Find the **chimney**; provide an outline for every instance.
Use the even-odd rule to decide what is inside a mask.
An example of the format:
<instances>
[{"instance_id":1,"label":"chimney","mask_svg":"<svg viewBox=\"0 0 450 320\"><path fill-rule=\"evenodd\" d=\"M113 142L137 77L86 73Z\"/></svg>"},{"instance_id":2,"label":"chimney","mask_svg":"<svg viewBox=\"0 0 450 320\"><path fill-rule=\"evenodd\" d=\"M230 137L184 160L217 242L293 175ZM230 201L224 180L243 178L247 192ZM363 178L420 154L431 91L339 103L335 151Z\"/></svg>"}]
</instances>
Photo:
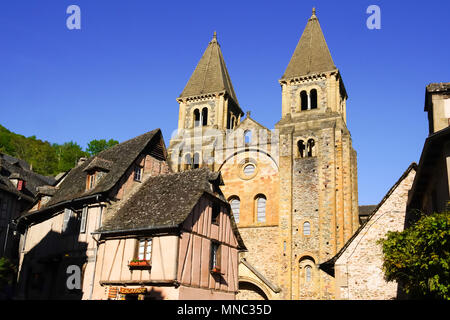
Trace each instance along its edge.
<instances>
[{"instance_id":1,"label":"chimney","mask_svg":"<svg viewBox=\"0 0 450 320\"><path fill-rule=\"evenodd\" d=\"M79 158L77 165L78 166L79 166L85 162L86 160L87 162L87 158L86 157L83 157Z\"/></svg>"}]
</instances>

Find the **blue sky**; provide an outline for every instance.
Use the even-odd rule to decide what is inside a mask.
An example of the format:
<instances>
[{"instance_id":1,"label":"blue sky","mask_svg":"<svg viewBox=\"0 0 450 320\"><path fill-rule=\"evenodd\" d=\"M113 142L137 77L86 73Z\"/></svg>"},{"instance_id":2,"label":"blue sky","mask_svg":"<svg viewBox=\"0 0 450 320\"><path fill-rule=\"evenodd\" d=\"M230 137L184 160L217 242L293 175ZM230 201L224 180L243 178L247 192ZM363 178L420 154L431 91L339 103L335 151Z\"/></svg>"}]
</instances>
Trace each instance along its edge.
<instances>
[{"instance_id":1,"label":"blue sky","mask_svg":"<svg viewBox=\"0 0 450 320\"><path fill-rule=\"evenodd\" d=\"M84 148L91 139L112 138L123 141L158 127L162 129L167 146L178 119L178 105L175 99L181 93L215 30L240 104L244 111L251 110L253 119L272 129L281 116L281 92L278 80L282 76L314 6L334 61L341 73L349 96L347 104L347 120L358 159L359 204L377 204L412 161L418 162L427 132L427 118L423 108L425 87L429 82L450 82L449 1L305 1L220 1L72 0L16 0L2 3L0 13L0 124L13 131L28 136L35 135L40 139L59 143L74 140ZM381 30L369 30L366 26L366 9L371 3L381 7ZM66 28L67 6L77 4L81 10L81 30L70 30Z\"/></svg>"}]
</instances>

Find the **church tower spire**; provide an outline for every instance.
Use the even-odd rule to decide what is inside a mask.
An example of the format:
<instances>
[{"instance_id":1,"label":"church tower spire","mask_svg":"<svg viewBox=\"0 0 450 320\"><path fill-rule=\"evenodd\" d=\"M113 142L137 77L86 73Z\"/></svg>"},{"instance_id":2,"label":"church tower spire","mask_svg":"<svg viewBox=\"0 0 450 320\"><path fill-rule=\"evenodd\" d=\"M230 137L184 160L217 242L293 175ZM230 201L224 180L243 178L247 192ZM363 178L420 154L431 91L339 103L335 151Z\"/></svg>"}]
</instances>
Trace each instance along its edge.
<instances>
[{"instance_id":1,"label":"church tower spire","mask_svg":"<svg viewBox=\"0 0 450 320\"><path fill-rule=\"evenodd\" d=\"M339 71L335 65L331 55L314 8L287 67L283 75L279 81L282 87L282 118L287 115L294 116L299 116L302 111L307 111L316 109L321 111L314 112L338 112L346 122L346 105L347 94L341 77Z\"/></svg>"},{"instance_id":2,"label":"church tower spire","mask_svg":"<svg viewBox=\"0 0 450 320\"><path fill-rule=\"evenodd\" d=\"M241 109L229 75L217 37L217 33L215 31L213 36L185 87L177 100L180 104L179 129L189 129L198 126L217 126L218 129L232 129L238 124L243 113Z\"/></svg>"},{"instance_id":3,"label":"church tower spire","mask_svg":"<svg viewBox=\"0 0 450 320\"><path fill-rule=\"evenodd\" d=\"M317 73L336 70L335 66L326 42L316 14L315 8L313 8L312 15L309 19L306 26L283 76L282 79L288 79L298 76L302 76Z\"/></svg>"}]
</instances>

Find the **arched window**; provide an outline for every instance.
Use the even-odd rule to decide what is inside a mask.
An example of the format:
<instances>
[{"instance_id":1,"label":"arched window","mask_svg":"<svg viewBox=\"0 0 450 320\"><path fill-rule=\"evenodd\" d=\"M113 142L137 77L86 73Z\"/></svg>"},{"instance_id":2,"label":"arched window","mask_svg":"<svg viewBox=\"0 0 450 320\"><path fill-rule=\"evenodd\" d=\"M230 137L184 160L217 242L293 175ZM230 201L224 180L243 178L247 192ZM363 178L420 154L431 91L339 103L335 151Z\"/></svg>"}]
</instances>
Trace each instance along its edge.
<instances>
[{"instance_id":1,"label":"arched window","mask_svg":"<svg viewBox=\"0 0 450 320\"><path fill-rule=\"evenodd\" d=\"M300 94L301 104L301 110L304 111L302 110L307 110L308 108L308 97L307 92L303 90L303 92L302 90Z\"/></svg>"},{"instance_id":2,"label":"arched window","mask_svg":"<svg viewBox=\"0 0 450 320\"><path fill-rule=\"evenodd\" d=\"M316 103L318 102L317 99L317 91L316 89L312 89L310 92L310 104L311 108L309 109L316 109L318 104Z\"/></svg>"},{"instance_id":3,"label":"arched window","mask_svg":"<svg viewBox=\"0 0 450 320\"><path fill-rule=\"evenodd\" d=\"M207 109L206 107L202 109L202 126L207 126L208 124L208 107Z\"/></svg>"},{"instance_id":4,"label":"arched window","mask_svg":"<svg viewBox=\"0 0 450 320\"><path fill-rule=\"evenodd\" d=\"M298 155L301 159L302 158L305 156L305 151L306 147L303 140L299 140L297 143Z\"/></svg>"},{"instance_id":5,"label":"arched window","mask_svg":"<svg viewBox=\"0 0 450 320\"><path fill-rule=\"evenodd\" d=\"M256 202L256 212L257 222L265 222L266 218L266 197L263 195L259 195L255 198Z\"/></svg>"},{"instance_id":6,"label":"arched window","mask_svg":"<svg viewBox=\"0 0 450 320\"><path fill-rule=\"evenodd\" d=\"M252 131L251 130L247 130L244 132L244 136L245 144L247 145L251 143L252 133Z\"/></svg>"},{"instance_id":7,"label":"arched window","mask_svg":"<svg viewBox=\"0 0 450 320\"><path fill-rule=\"evenodd\" d=\"M195 168L199 168L200 162L200 157L199 153L195 152L197 153L194 154L193 165L194 170Z\"/></svg>"},{"instance_id":8,"label":"arched window","mask_svg":"<svg viewBox=\"0 0 450 320\"><path fill-rule=\"evenodd\" d=\"M305 283L310 283L312 279L312 267L310 265L306 265L305 268Z\"/></svg>"},{"instance_id":9,"label":"arched window","mask_svg":"<svg viewBox=\"0 0 450 320\"><path fill-rule=\"evenodd\" d=\"M184 159L185 159L184 163L185 167L184 166L185 170L188 170L192 168L192 159L190 154L188 154L190 153L186 154Z\"/></svg>"},{"instance_id":10,"label":"arched window","mask_svg":"<svg viewBox=\"0 0 450 320\"><path fill-rule=\"evenodd\" d=\"M303 228L303 235L308 236L311 234L311 228L310 223L306 221L305 223L304 221Z\"/></svg>"},{"instance_id":11,"label":"arched window","mask_svg":"<svg viewBox=\"0 0 450 320\"><path fill-rule=\"evenodd\" d=\"M315 141L313 139L309 139L307 143L307 156L310 157L315 156Z\"/></svg>"},{"instance_id":12,"label":"arched window","mask_svg":"<svg viewBox=\"0 0 450 320\"><path fill-rule=\"evenodd\" d=\"M193 113L194 117L194 127L197 127L201 125L200 118L200 113L198 109L195 109Z\"/></svg>"},{"instance_id":13,"label":"arched window","mask_svg":"<svg viewBox=\"0 0 450 320\"><path fill-rule=\"evenodd\" d=\"M234 218L237 224L238 223L239 223L240 205L240 201L239 197L235 196L236 197L232 197L230 201L229 200L231 208Z\"/></svg>"}]
</instances>

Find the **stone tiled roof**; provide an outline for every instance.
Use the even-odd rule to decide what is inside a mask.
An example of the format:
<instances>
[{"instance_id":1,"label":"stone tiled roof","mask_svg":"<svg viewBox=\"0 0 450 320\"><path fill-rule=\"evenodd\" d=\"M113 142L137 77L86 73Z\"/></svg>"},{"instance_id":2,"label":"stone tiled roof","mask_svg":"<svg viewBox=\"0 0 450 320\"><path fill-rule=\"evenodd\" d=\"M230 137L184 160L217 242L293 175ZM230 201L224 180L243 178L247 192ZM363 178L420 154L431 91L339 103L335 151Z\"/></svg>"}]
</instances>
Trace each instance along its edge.
<instances>
[{"instance_id":1,"label":"stone tiled roof","mask_svg":"<svg viewBox=\"0 0 450 320\"><path fill-rule=\"evenodd\" d=\"M180 96L180 98L200 96L202 95L222 92L226 92L234 101L238 105L238 101L220 48L219 44L216 37L216 33L214 33L214 37L210 42L203 55Z\"/></svg>"},{"instance_id":2,"label":"stone tiled roof","mask_svg":"<svg viewBox=\"0 0 450 320\"><path fill-rule=\"evenodd\" d=\"M313 13L306 26L294 52L284 74L281 79L283 80L307 75L317 73L336 70L336 69L322 31L318 19L315 14L315 10L313 8Z\"/></svg>"},{"instance_id":3,"label":"stone tiled roof","mask_svg":"<svg viewBox=\"0 0 450 320\"><path fill-rule=\"evenodd\" d=\"M149 143L160 139L152 139L158 136L161 138L161 133L160 129L156 129L119 144L101 152L97 155L88 159L71 170L58 187L54 195L48 203L41 209L55 205L59 203L74 199L107 192L112 189L130 166ZM97 168L105 166L108 172L101 178L93 189L86 190L86 168Z\"/></svg>"},{"instance_id":4,"label":"stone tiled roof","mask_svg":"<svg viewBox=\"0 0 450 320\"><path fill-rule=\"evenodd\" d=\"M171 227L175 228L181 225L192 211L194 207L205 193L206 194L217 199L226 205L230 213L230 208L223 195L216 195L212 188L212 184L217 186L223 183L221 177L220 173L214 173L206 168L201 168L182 172L165 174L151 177L140 187L138 191L123 204L103 225L98 231L100 233L109 233L140 230L146 230L158 228ZM237 237L241 248L245 248L232 215L230 215L233 229Z\"/></svg>"},{"instance_id":5,"label":"stone tiled roof","mask_svg":"<svg viewBox=\"0 0 450 320\"><path fill-rule=\"evenodd\" d=\"M428 92L445 92L450 91L450 82L442 83L431 83L425 87Z\"/></svg>"},{"instance_id":6,"label":"stone tiled roof","mask_svg":"<svg viewBox=\"0 0 450 320\"><path fill-rule=\"evenodd\" d=\"M44 176L36 173L30 170L30 166L25 161L0 153L0 189L23 197L25 199L30 202L34 201L34 197L38 194L38 187L50 185L51 186L55 184L56 180L52 177ZM9 179L20 179L26 182L23 190L19 191L12 183Z\"/></svg>"}]
</instances>

